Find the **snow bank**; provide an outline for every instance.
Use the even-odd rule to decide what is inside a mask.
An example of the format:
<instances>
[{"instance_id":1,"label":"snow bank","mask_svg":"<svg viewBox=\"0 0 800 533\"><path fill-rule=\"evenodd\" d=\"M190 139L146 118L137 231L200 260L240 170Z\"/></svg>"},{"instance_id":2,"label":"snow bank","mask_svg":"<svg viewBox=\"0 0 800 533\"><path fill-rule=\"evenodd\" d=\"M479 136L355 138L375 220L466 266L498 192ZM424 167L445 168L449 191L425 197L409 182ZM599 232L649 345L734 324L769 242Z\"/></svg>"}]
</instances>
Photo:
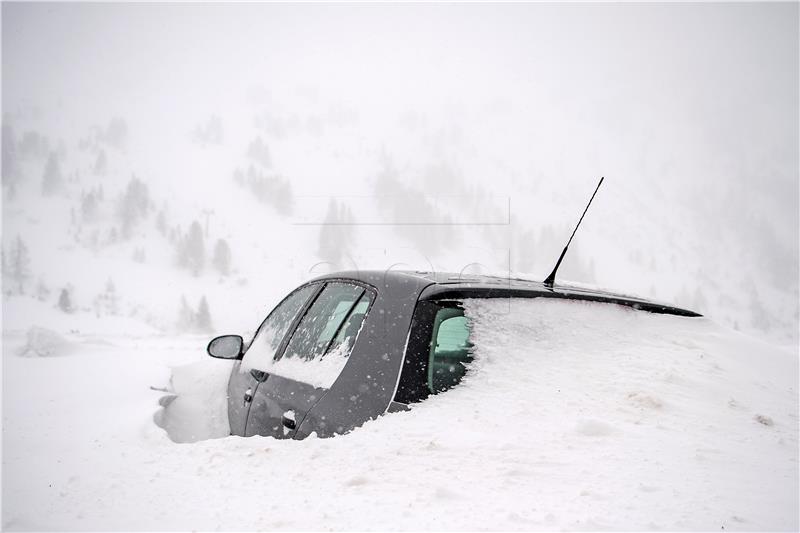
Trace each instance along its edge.
<instances>
[{"instance_id":1,"label":"snow bank","mask_svg":"<svg viewBox=\"0 0 800 533\"><path fill-rule=\"evenodd\" d=\"M353 530L599 530L798 530L798 355L719 327L709 320L654 315L612 305L548 300L466 302L466 312L474 330L475 358L461 385L413 407L412 411L386 415L343 437L297 441L233 437L176 445L150 420L158 395L147 386L164 382L165 361L205 357L200 348L161 339L146 346L121 342L102 353L43 359L5 357L4 395L24 395L31 383L37 383L39 395L25 395L25 407L4 412L4 529ZM175 390L193 390L195 407L213 398L230 366L225 361L207 360L208 364L176 369ZM126 367L125 379L96 379L117 374Z\"/></svg>"},{"instance_id":2,"label":"snow bank","mask_svg":"<svg viewBox=\"0 0 800 533\"><path fill-rule=\"evenodd\" d=\"M170 438L176 442L195 442L201 440L230 436L227 408L227 386L233 363L229 361L219 361L206 359L190 364L173 367L169 385L164 396L159 401L161 408L154 414L154 422L165 430Z\"/></svg>"},{"instance_id":3,"label":"snow bank","mask_svg":"<svg viewBox=\"0 0 800 533\"><path fill-rule=\"evenodd\" d=\"M19 350L19 354L23 356L34 357L48 357L66 355L72 350L72 346L70 342L62 336L54 331L33 325L26 333L26 344Z\"/></svg>"}]
</instances>

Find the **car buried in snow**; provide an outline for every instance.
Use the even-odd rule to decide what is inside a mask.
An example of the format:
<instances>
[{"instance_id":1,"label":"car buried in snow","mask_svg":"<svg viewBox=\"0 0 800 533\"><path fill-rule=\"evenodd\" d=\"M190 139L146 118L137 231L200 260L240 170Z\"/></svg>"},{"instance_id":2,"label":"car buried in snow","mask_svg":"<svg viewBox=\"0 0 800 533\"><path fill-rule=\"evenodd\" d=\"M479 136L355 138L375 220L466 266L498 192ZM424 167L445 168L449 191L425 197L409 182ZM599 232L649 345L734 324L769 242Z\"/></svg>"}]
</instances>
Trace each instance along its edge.
<instances>
[{"instance_id":1,"label":"car buried in snow","mask_svg":"<svg viewBox=\"0 0 800 533\"><path fill-rule=\"evenodd\" d=\"M228 383L228 418L232 435L303 439L313 433L322 438L346 433L385 413L408 409L409 405L455 386L463 377L473 356L469 322L461 303L468 298L555 298L617 304L648 312L686 316L701 316L691 311L636 298L606 292L505 277L418 272L384 271L355 271L326 274L301 285L284 298L264 320L248 344L238 334L216 337L208 344L208 354L215 358L235 360Z\"/></svg>"}]
</instances>

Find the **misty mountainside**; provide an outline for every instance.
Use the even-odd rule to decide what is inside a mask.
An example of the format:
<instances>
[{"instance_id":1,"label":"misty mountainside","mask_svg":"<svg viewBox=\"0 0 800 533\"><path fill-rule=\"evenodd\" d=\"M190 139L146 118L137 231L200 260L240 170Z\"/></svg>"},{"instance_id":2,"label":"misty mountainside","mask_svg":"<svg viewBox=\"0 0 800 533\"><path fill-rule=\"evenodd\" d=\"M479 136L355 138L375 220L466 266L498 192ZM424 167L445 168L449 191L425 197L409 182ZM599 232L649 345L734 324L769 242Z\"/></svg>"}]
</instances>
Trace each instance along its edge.
<instances>
[{"instance_id":1,"label":"misty mountainside","mask_svg":"<svg viewBox=\"0 0 800 533\"><path fill-rule=\"evenodd\" d=\"M34 325L36 316L18 316L18 310L34 309L21 301L31 299L64 312L63 327L70 330L68 315L134 316L161 331L223 332L255 327L269 307L297 283L330 270L378 268L432 270L545 278L566 242L596 182L591 174L554 179L535 173L527 177L499 163L493 168L467 148L481 145L462 129L447 133L447 126L408 125L408 116L397 116L398 128L412 128L422 139L416 149L362 139L356 110L338 112L334 101L324 113L267 114L254 106L245 107L234 121L218 114L202 119L163 149L164 171L148 152L146 131L134 118L113 117L101 125L86 125L82 135L67 136L40 126L43 121L7 114L3 126L3 280L6 329ZM797 257L770 218L769 205L740 203L742 221L713 204L731 199L706 198L714 212L695 211L659 180L651 187L609 174L565 259L558 277L685 306L739 329L784 342L797 338ZM507 186L493 187L495 175Z\"/></svg>"}]
</instances>

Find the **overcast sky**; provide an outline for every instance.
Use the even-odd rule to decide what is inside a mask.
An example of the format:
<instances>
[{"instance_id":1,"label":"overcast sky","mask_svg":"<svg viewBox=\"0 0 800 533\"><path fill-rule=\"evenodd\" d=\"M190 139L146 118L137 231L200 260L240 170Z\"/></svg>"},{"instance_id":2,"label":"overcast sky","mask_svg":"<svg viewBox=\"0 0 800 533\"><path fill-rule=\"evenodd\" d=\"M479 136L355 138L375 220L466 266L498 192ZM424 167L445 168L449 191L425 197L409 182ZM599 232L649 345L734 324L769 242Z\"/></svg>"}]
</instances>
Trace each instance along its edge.
<instances>
[{"instance_id":1,"label":"overcast sky","mask_svg":"<svg viewBox=\"0 0 800 533\"><path fill-rule=\"evenodd\" d=\"M489 96L524 98L529 91L570 100L579 106L602 101L635 101L667 110L688 105L708 123L718 123L722 132L736 123L736 116L760 116L759 123L783 138L796 137L798 60L797 4L674 4L550 5L546 4L464 5L301 5L267 4L206 5L118 4L3 4L3 96L6 107L28 100L41 103L60 98L67 106L125 103L138 96L168 106L186 98L207 102L241 95L240 87L257 84L290 88L305 82L364 103L400 105L447 97L463 101ZM721 111L736 105L743 107L728 118Z\"/></svg>"}]
</instances>

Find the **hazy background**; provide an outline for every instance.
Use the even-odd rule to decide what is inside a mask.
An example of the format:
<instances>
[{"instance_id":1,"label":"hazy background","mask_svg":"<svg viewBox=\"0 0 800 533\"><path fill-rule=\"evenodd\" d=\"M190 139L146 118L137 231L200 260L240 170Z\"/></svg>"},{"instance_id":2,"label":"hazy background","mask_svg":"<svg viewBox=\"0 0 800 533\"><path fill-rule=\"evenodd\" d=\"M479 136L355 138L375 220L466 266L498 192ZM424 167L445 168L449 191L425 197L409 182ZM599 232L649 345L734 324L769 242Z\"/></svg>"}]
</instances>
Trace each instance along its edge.
<instances>
[{"instance_id":1,"label":"hazy background","mask_svg":"<svg viewBox=\"0 0 800 533\"><path fill-rule=\"evenodd\" d=\"M247 331L290 288L317 273L346 268L404 268L509 273L542 279L549 272L600 176L607 177L562 266L560 277L688 306L738 329L787 344L798 337L798 7L797 3L408 5L170 4L2 4L3 321L6 332L39 325L59 331L131 332L131 317L148 333Z\"/></svg>"}]
</instances>

